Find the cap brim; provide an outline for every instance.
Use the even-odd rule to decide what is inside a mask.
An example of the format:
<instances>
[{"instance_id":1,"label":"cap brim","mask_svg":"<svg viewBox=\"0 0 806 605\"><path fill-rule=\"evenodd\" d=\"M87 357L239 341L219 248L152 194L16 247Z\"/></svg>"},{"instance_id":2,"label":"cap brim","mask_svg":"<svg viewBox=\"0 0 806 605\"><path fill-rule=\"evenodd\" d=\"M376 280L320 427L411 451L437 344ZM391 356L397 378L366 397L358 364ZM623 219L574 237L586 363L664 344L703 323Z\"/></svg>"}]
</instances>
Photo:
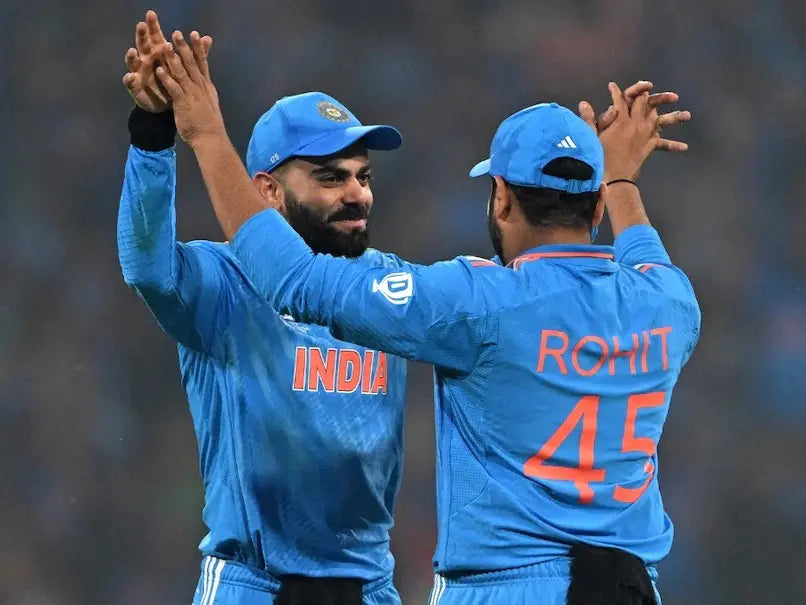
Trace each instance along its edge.
<instances>
[{"instance_id":1,"label":"cap brim","mask_svg":"<svg viewBox=\"0 0 806 605\"><path fill-rule=\"evenodd\" d=\"M354 126L331 132L295 151L293 155L298 156L324 156L336 153L348 147L361 139L369 150L393 150L401 146L403 139L399 131L395 127L384 125L371 125L369 126Z\"/></svg>"},{"instance_id":2,"label":"cap brim","mask_svg":"<svg viewBox=\"0 0 806 605\"><path fill-rule=\"evenodd\" d=\"M469 173L469 177L477 177L489 174L490 168L490 159L487 159L480 162L473 167Z\"/></svg>"}]
</instances>

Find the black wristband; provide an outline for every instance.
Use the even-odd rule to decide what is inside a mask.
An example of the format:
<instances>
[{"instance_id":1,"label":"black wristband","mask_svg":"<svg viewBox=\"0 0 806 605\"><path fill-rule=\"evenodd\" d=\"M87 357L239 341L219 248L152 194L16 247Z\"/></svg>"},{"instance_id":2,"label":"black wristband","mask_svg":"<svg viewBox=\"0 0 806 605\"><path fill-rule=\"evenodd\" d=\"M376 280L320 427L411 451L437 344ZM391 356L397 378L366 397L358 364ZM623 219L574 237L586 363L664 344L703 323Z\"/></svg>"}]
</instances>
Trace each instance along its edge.
<instances>
[{"instance_id":1,"label":"black wristband","mask_svg":"<svg viewBox=\"0 0 806 605\"><path fill-rule=\"evenodd\" d=\"M607 187L613 184L622 182L624 183L628 183L638 188L638 186L636 182L632 180L624 178L620 178L618 179L614 179L606 183Z\"/></svg>"},{"instance_id":2,"label":"black wristband","mask_svg":"<svg viewBox=\"0 0 806 605\"><path fill-rule=\"evenodd\" d=\"M130 135L130 141L133 146L145 151L157 152L167 149L174 145L176 130L173 111L169 109L160 113L152 113L135 106L131 111L128 121L128 127Z\"/></svg>"}]
</instances>

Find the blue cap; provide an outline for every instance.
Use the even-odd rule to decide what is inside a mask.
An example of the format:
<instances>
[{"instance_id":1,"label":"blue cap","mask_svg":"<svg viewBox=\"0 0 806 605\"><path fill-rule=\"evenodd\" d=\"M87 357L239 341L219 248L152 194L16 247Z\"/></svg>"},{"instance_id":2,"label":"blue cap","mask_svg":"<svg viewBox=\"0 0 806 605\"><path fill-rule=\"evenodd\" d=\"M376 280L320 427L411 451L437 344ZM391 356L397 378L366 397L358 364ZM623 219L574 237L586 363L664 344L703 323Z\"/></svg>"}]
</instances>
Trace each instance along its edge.
<instances>
[{"instance_id":1,"label":"blue cap","mask_svg":"<svg viewBox=\"0 0 806 605\"><path fill-rule=\"evenodd\" d=\"M471 178L484 175L499 176L511 184L523 186L548 188L573 193L598 191L604 176L604 159L602 146L594 130L572 111L555 103L542 103L524 109L512 115L502 122L495 134L491 146L490 158L479 163L470 171ZM584 181L557 177L545 174L541 171L550 161L561 157L570 157L588 164L593 170L592 178Z\"/></svg>"},{"instance_id":2,"label":"blue cap","mask_svg":"<svg viewBox=\"0 0 806 605\"><path fill-rule=\"evenodd\" d=\"M295 156L323 156L330 155L348 147L361 138L369 150L390 150L398 148L402 143L402 137L398 130L391 126L381 125L364 126L346 107L334 98L321 92L309 92L280 99L258 119L249 142L246 159L247 167L250 177L261 171L270 171L286 159Z\"/></svg>"}]
</instances>

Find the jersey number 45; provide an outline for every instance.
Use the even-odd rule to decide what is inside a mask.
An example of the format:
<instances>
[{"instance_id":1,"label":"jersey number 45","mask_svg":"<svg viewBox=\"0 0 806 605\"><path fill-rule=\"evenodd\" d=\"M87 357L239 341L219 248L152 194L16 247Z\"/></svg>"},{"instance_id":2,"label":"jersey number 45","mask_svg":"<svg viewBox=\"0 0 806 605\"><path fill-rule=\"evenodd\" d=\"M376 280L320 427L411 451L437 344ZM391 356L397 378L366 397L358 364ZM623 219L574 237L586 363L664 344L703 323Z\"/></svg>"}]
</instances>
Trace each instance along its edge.
<instances>
[{"instance_id":1,"label":"jersey number 45","mask_svg":"<svg viewBox=\"0 0 806 605\"><path fill-rule=\"evenodd\" d=\"M598 412L600 396L588 395L581 398L561 425L552 435L539 451L525 462L523 472L528 476L551 480L572 481L580 494L580 503L589 504L593 501L594 493L590 486L591 482L604 482L607 470L594 468L594 445L596 437ZM622 453L643 452L648 457L644 464L644 471L647 476L643 484L635 488L616 486L613 493L613 499L623 503L631 503L636 501L648 487L654 475L655 468L651 458L656 454L656 444L650 437L635 437L635 426L639 409L664 405L665 395L664 391L631 395L627 401L627 412L621 448ZM579 449L579 467L569 467L545 464L581 421L582 427Z\"/></svg>"}]
</instances>

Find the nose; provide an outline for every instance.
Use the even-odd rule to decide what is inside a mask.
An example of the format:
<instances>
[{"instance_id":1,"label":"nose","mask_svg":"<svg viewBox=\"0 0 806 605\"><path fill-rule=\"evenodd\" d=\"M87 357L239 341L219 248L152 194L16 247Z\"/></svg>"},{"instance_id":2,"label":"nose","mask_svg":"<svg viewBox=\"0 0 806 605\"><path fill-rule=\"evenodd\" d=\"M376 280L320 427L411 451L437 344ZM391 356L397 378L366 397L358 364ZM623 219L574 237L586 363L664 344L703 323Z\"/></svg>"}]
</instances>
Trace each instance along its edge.
<instances>
[{"instance_id":1,"label":"nose","mask_svg":"<svg viewBox=\"0 0 806 605\"><path fill-rule=\"evenodd\" d=\"M343 203L348 204L355 204L370 205L372 202L372 194L368 184L362 184L357 178L353 177L345 185Z\"/></svg>"}]
</instances>

